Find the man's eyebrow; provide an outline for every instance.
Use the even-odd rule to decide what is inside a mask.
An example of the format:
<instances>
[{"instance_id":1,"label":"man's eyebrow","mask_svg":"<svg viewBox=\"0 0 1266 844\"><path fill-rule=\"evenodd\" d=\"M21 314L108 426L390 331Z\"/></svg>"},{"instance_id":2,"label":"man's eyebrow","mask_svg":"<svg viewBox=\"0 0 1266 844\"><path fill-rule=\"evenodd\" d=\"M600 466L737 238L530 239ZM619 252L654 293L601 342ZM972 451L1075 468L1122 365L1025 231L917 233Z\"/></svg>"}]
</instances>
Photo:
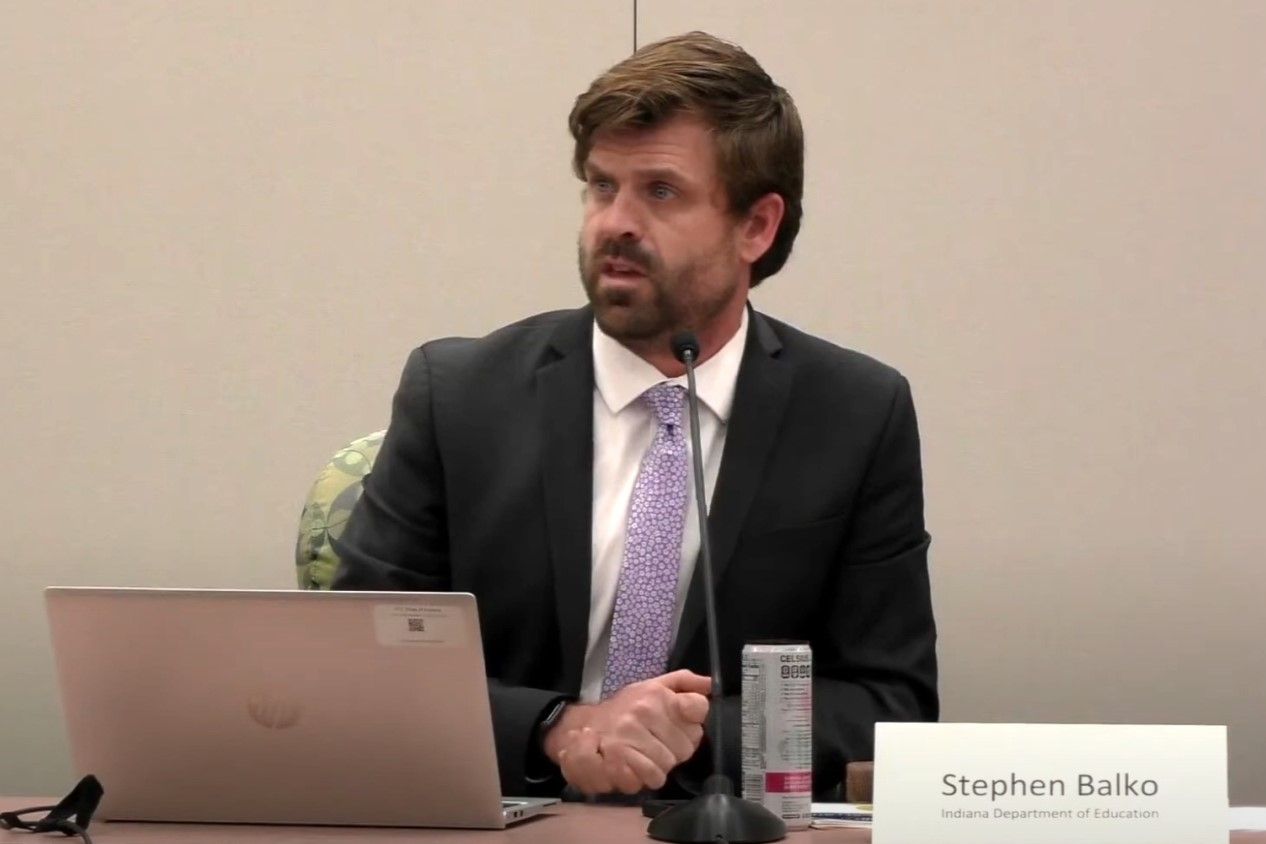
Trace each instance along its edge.
<instances>
[{"instance_id":1,"label":"man's eyebrow","mask_svg":"<svg viewBox=\"0 0 1266 844\"><path fill-rule=\"evenodd\" d=\"M691 181L682 171L669 167L654 167L635 171L634 176L638 179L646 181L663 181L678 184L687 184ZM613 177L600 167L592 163L586 162L583 169L587 179L602 179L613 180Z\"/></svg>"},{"instance_id":2,"label":"man's eyebrow","mask_svg":"<svg viewBox=\"0 0 1266 844\"><path fill-rule=\"evenodd\" d=\"M652 168L650 169L638 171L638 175L644 179L654 181L662 181L680 184L686 184L690 181L683 172L674 168Z\"/></svg>"},{"instance_id":3,"label":"man's eyebrow","mask_svg":"<svg viewBox=\"0 0 1266 844\"><path fill-rule=\"evenodd\" d=\"M596 165L589 162L586 162L583 167L583 171L586 178L610 178L608 174Z\"/></svg>"}]
</instances>

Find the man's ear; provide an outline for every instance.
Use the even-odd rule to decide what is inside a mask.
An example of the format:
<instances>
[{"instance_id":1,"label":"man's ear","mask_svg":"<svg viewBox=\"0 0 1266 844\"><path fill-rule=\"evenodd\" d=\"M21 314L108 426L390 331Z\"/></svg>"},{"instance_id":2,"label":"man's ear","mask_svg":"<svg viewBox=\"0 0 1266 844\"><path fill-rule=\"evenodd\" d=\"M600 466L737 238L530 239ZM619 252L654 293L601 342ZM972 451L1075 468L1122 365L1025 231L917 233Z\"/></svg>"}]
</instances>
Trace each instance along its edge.
<instances>
[{"instance_id":1,"label":"man's ear","mask_svg":"<svg viewBox=\"0 0 1266 844\"><path fill-rule=\"evenodd\" d=\"M783 197L779 194L771 192L756 200L743 218L738 231L740 257L745 263L753 264L767 252L775 239L785 212L785 203Z\"/></svg>"}]
</instances>

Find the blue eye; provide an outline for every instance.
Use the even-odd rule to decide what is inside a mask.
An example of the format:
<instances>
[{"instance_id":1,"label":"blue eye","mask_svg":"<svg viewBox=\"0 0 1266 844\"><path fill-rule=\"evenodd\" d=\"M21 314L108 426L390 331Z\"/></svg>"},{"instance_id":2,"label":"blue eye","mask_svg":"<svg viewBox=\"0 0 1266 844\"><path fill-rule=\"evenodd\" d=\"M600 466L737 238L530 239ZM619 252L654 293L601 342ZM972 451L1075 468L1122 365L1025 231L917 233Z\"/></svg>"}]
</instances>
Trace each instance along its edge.
<instances>
[{"instance_id":1,"label":"blue eye","mask_svg":"<svg viewBox=\"0 0 1266 844\"><path fill-rule=\"evenodd\" d=\"M664 200L674 197L675 193L670 186L660 183L653 186L651 190L652 196L657 199Z\"/></svg>"}]
</instances>

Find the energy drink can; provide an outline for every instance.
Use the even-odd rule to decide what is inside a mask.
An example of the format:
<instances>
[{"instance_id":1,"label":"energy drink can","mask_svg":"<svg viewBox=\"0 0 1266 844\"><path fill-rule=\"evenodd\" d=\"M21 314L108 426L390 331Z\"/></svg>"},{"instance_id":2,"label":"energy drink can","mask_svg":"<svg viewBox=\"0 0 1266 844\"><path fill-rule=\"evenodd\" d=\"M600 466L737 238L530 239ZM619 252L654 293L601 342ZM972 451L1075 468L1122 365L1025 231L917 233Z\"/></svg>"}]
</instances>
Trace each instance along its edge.
<instances>
[{"instance_id":1,"label":"energy drink can","mask_svg":"<svg viewBox=\"0 0 1266 844\"><path fill-rule=\"evenodd\" d=\"M788 829L804 829L810 825L812 792L812 655L809 644L802 642L767 642L746 644L742 653L742 743L743 795L745 799L760 803L785 821Z\"/></svg>"}]
</instances>

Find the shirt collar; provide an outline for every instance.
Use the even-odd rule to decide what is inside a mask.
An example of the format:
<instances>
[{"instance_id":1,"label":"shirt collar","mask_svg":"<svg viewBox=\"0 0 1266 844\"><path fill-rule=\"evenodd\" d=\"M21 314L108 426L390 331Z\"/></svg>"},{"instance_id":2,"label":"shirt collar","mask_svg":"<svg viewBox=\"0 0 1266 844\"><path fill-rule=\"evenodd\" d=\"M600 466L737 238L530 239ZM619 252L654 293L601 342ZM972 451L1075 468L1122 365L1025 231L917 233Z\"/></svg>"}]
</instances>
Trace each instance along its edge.
<instances>
[{"instance_id":1,"label":"shirt collar","mask_svg":"<svg viewBox=\"0 0 1266 844\"><path fill-rule=\"evenodd\" d=\"M618 414L649 388L663 382L686 385L687 379L685 375L669 379L653 366L602 331L595 322L592 341L596 389L612 414ZM696 367L696 385L700 399L722 423L727 422L732 408L738 373L745 348L748 331L748 310L745 306L738 330L715 355Z\"/></svg>"}]
</instances>

